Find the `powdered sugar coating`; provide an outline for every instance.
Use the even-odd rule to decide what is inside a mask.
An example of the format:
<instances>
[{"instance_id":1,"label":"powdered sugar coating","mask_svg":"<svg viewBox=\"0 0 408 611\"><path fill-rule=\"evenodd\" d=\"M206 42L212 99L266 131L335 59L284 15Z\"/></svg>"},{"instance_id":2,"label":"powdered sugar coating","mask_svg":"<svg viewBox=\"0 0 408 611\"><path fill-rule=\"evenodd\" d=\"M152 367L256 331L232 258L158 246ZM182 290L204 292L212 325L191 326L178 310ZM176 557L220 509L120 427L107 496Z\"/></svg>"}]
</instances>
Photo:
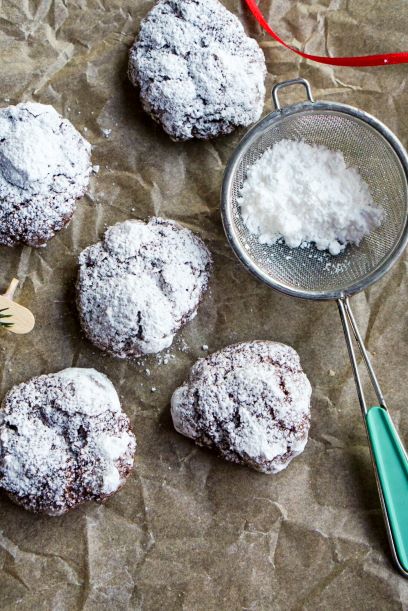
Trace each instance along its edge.
<instances>
[{"instance_id":1,"label":"powdered sugar coating","mask_svg":"<svg viewBox=\"0 0 408 611\"><path fill-rule=\"evenodd\" d=\"M285 468L293 458L302 452L307 442L310 423L310 408L311 386L300 365L299 356L293 348L279 343L267 341L253 341L229 346L195 363L186 382L174 392L171 403L171 412L174 425L178 432L194 440L197 444L216 449L223 458L236 463L245 464L263 473L276 473Z\"/></svg>"},{"instance_id":2,"label":"powdered sugar coating","mask_svg":"<svg viewBox=\"0 0 408 611\"><path fill-rule=\"evenodd\" d=\"M4 489L14 501L31 511L59 515L88 500L103 501L123 485L132 468L136 442L127 417L122 410L115 388L107 377L93 369L69 368L58 373L39 376L12 388L4 399L0 413L0 488Z\"/></svg>"},{"instance_id":3,"label":"powdered sugar coating","mask_svg":"<svg viewBox=\"0 0 408 611\"><path fill-rule=\"evenodd\" d=\"M69 121L60 116L52 106L29 102L0 109L0 244L11 246L22 243L37 247L43 245L69 222L75 209L75 200L83 195L88 185L92 167L90 161L91 146L77 131Z\"/></svg>"},{"instance_id":4,"label":"powdered sugar coating","mask_svg":"<svg viewBox=\"0 0 408 611\"><path fill-rule=\"evenodd\" d=\"M130 51L129 66L129 77L133 84L139 86L143 107L164 129L175 140L186 140L192 138L206 139L229 133L239 126L247 126L259 119L262 111L265 93L264 81L266 73L264 56L256 41L247 36L239 20L217 0L160 0L142 21L139 35Z\"/></svg>"},{"instance_id":5,"label":"powdered sugar coating","mask_svg":"<svg viewBox=\"0 0 408 611\"><path fill-rule=\"evenodd\" d=\"M107 230L102 241L85 249L79 257L79 273L77 285L78 305L81 323L86 335L96 346L120 358L133 358L146 354L157 353L171 345L175 333L196 315L197 307L207 287L211 268L211 255L201 239L173 221L153 218L147 223L135 220L130 220L114 225Z\"/></svg>"}]
</instances>

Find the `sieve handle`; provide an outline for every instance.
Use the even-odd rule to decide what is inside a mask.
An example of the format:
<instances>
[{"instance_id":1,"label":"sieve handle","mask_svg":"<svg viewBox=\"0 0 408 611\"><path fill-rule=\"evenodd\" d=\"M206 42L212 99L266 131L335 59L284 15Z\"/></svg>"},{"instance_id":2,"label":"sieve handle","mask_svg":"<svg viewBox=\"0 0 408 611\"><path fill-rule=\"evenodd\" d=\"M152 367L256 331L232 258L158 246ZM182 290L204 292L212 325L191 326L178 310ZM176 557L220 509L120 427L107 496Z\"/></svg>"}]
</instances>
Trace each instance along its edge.
<instances>
[{"instance_id":1,"label":"sieve handle","mask_svg":"<svg viewBox=\"0 0 408 611\"><path fill-rule=\"evenodd\" d=\"M408 573L408 459L400 439L387 410L381 407L373 407L368 410L366 417L366 423L377 474L377 482L381 491L382 500L388 522L395 554L401 568Z\"/></svg>"},{"instance_id":2,"label":"sieve handle","mask_svg":"<svg viewBox=\"0 0 408 611\"><path fill-rule=\"evenodd\" d=\"M382 392L347 298L338 299L338 305L357 389L360 405L363 415L369 442L371 455L387 533L396 566L404 577L408 577L408 458L394 425L388 412ZM366 366L376 395L380 405L367 409L361 378L352 339L353 334Z\"/></svg>"},{"instance_id":3,"label":"sieve handle","mask_svg":"<svg viewBox=\"0 0 408 611\"><path fill-rule=\"evenodd\" d=\"M305 87L308 99L310 102L314 102L310 84L306 79L302 78L296 78L298 79L293 79L281 82L275 85L272 90L272 96L276 111L277 110L281 110L281 105L279 101L278 93L280 90L293 85L301 85Z\"/></svg>"}]
</instances>

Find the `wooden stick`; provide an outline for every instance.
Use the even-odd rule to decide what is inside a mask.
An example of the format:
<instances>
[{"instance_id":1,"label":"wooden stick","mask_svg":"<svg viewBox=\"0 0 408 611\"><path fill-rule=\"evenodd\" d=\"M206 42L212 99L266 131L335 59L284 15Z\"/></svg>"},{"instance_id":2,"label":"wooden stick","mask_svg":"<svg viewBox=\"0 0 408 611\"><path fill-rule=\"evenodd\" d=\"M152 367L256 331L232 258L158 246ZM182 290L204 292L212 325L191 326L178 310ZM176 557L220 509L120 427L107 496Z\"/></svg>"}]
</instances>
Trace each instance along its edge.
<instances>
[{"instance_id":1,"label":"wooden stick","mask_svg":"<svg viewBox=\"0 0 408 611\"><path fill-rule=\"evenodd\" d=\"M19 279L13 278L7 290L3 295L6 298L12 301L14 296L15 291L19 283Z\"/></svg>"}]
</instances>

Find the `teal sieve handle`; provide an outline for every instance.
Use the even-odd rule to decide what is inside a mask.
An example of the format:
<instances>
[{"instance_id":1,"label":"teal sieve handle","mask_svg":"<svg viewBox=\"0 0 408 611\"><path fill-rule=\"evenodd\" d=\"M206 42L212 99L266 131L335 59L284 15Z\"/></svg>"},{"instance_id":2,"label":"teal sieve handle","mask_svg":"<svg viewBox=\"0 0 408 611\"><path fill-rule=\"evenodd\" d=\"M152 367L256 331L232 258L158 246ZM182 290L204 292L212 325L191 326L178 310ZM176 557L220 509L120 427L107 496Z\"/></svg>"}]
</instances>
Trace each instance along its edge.
<instances>
[{"instance_id":1,"label":"teal sieve handle","mask_svg":"<svg viewBox=\"0 0 408 611\"><path fill-rule=\"evenodd\" d=\"M383 407L372 407L366 413L366 424L379 481L382 489L383 499L391 531L396 554L402 568L408 572L408 458L388 412Z\"/></svg>"}]
</instances>

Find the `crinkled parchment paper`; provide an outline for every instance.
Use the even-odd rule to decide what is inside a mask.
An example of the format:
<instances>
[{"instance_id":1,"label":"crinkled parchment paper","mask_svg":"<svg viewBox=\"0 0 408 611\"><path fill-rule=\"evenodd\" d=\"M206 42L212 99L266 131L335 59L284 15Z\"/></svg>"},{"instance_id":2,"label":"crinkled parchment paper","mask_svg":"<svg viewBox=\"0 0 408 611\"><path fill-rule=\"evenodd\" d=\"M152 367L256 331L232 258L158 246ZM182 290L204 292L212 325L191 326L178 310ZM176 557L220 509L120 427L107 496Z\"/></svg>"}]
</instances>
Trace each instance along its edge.
<instances>
[{"instance_id":1,"label":"crinkled parchment paper","mask_svg":"<svg viewBox=\"0 0 408 611\"><path fill-rule=\"evenodd\" d=\"M93 143L93 162L101 167L68 229L56 236L45 249L0 248L0 288L15 274L22 280L17 300L35 310L37 327L28 337L0 333L0 394L32 376L74 366L97 367L114 381L138 438L137 468L124 489L104 506L90 504L61 518L35 517L0 497L0 608L25 610L130 609L236 610L241 609L399 610L408 608L408 584L392 569L364 432L335 304L301 302L273 292L248 275L227 247L219 217L219 192L224 165L244 131L208 143L173 144L142 111L137 94L126 78L127 53L142 18L153 3L149 0L4 0L0 3L1 49L0 104L31 100L52 104ZM134 365L103 356L81 336L73 297L77 253L100 237L105 225L130 218L144 218L153 214L174 218L201 234L215 255L216 269L211 288L194 321L185 329L162 364L154 356ZM277 476L267 476L228 464L175 433L169 415L169 398L198 357L233 342L255 339L275 339L295 346L314 387L311 436L304 454ZM315 1L261 0L262 9L284 38L314 53L343 55L408 49L408 10L405 0L325 0ZM264 35L239 0L225 1L262 45L268 62L268 92L272 83L301 75L310 79L316 99L335 100L357 106L379 117L407 144L407 66L364 69L336 68L305 62ZM408 443L407 376L408 338L406 257L379 283L352 302L402 438ZM293 102L304 92L293 90L281 95L286 102ZM268 93L265 112L272 108Z\"/></svg>"}]
</instances>

